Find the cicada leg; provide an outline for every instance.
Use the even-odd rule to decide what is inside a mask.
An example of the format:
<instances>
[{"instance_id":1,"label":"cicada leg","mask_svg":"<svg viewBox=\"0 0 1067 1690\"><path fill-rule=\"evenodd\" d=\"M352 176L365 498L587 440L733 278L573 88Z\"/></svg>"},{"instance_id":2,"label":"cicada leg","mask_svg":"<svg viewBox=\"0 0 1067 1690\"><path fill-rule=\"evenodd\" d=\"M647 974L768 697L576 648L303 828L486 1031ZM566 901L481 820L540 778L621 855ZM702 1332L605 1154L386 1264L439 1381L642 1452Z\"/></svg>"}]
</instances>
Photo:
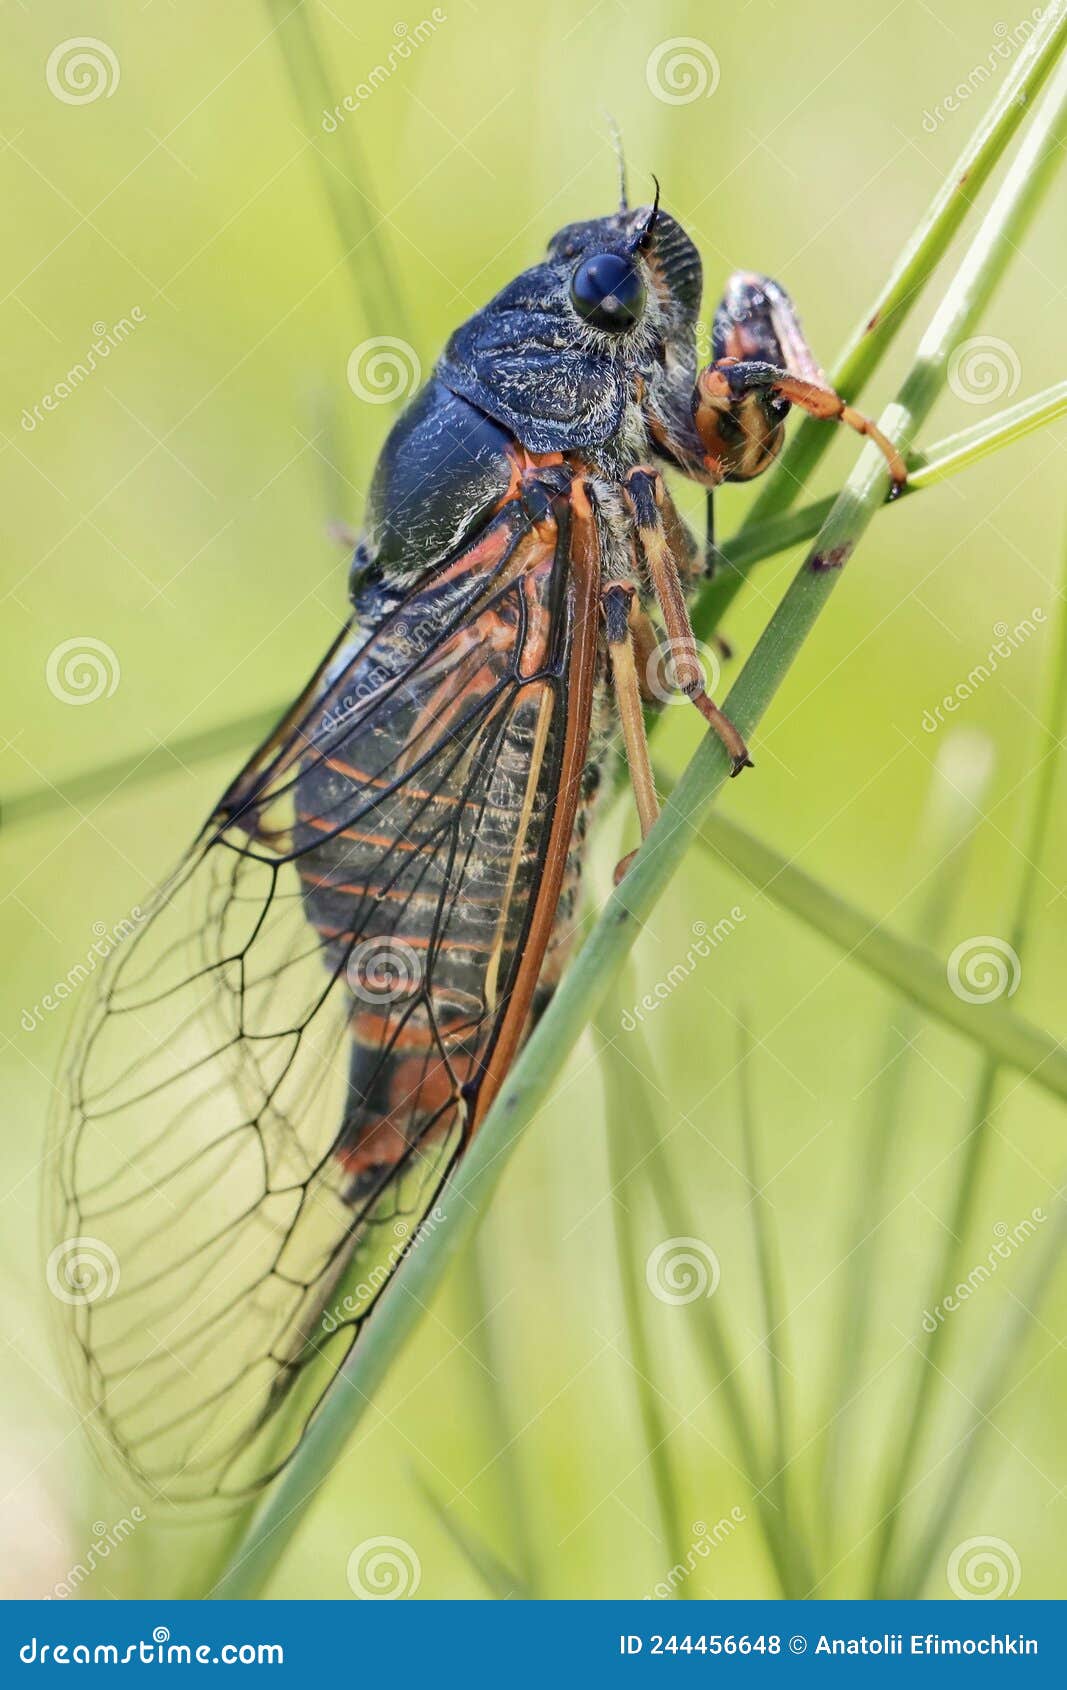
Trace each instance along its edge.
<instances>
[{"instance_id":1,"label":"cicada leg","mask_svg":"<svg viewBox=\"0 0 1067 1690\"><path fill-rule=\"evenodd\" d=\"M651 469L638 467L628 472L623 491L633 518L651 585L667 631L678 688L689 698L725 747L732 764L731 774L735 776L744 768L753 766L743 738L735 726L707 694L696 641L679 572L666 533L661 512L665 494L661 475Z\"/></svg>"},{"instance_id":2,"label":"cicada leg","mask_svg":"<svg viewBox=\"0 0 1067 1690\"><path fill-rule=\"evenodd\" d=\"M780 449L786 414L793 403L819 419L839 421L877 444L886 458L894 495L903 485L908 474L901 454L875 424L832 390L809 347L788 294L768 277L740 272L731 277L713 323L713 362L698 376L693 419L706 455L706 471L720 480L750 480L768 468Z\"/></svg>"},{"instance_id":3,"label":"cicada leg","mask_svg":"<svg viewBox=\"0 0 1067 1690\"><path fill-rule=\"evenodd\" d=\"M613 583L604 590L601 601L615 696L643 840L647 836L659 815L659 804L648 750L638 666L635 656L635 631L631 623L636 590L631 584Z\"/></svg>"}]
</instances>

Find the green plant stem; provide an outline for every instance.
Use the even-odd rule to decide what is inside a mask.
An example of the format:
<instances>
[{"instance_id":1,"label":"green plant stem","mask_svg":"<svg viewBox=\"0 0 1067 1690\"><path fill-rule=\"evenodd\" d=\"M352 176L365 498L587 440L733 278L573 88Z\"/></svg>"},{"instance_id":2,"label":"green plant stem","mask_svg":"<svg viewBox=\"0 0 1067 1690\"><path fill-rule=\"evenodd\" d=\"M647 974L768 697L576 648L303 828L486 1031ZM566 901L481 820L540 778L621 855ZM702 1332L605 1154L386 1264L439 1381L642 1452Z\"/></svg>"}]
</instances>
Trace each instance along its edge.
<instances>
[{"instance_id":1,"label":"green plant stem","mask_svg":"<svg viewBox=\"0 0 1067 1690\"><path fill-rule=\"evenodd\" d=\"M1036 783L1022 850L1024 864L1009 925L1008 944L1022 960L1031 929L1041 863L1047 848L1060 742L1067 720L1067 557L1057 612L1057 639L1039 749ZM912 1472L923 1444L949 1328L940 1320L926 1336L919 1358L918 1378L912 1405L890 1466L874 1549L873 1594L883 1596L893 1586L893 1551ZM931 1281L927 1306L934 1306L958 1279L988 1156L992 1118L1001 1065L997 1052L989 1046L982 1063L963 1146L963 1163L943 1249Z\"/></svg>"},{"instance_id":2,"label":"green plant stem","mask_svg":"<svg viewBox=\"0 0 1067 1690\"><path fill-rule=\"evenodd\" d=\"M752 1489L759 1526L783 1595L799 1594L811 1587L810 1570L786 1530L777 1504L769 1493L773 1467L757 1436L758 1416L755 1403L746 1390L739 1363L720 1303L714 1297L699 1304L698 1351L712 1385L708 1397L721 1395L725 1414L743 1471ZM642 1129L643 1166L659 1216L668 1236L699 1236L699 1228L673 1176L666 1148L656 1129L655 1112L648 1094L648 1074L653 1071L639 1027L628 1032L625 1051L616 1039L612 1052L616 1069L625 1061L631 1070L625 1092L627 1111L631 1111L634 1091L642 1092L641 1106L631 1118ZM598 1019L602 1031L609 1031L609 1020L602 1009ZM636 1046L638 1058L632 1061L626 1053Z\"/></svg>"},{"instance_id":3,"label":"green plant stem","mask_svg":"<svg viewBox=\"0 0 1067 1690\"><path fill-rule=\"evenodd\" d=\"M836 1532L855 1416L851 1411L854 1397L859 1394L870 1332L881 1242L880 1229L886 1214L890 1159L901 1140L907 1087L915 1060L913 1045L923 1028L924 1014L915 1002L903 999L891 1019L868 1110L868 1123L856 1161L857 1175L852 1220L843 1260L845 1265L838 1316L833 1322L835 1364L829 1369L830 1387L822 1418L825 1427L821 1466L823 1537L827 1563L834 1565ZM934 858L912 927L914 941L939 950L950 920L992 768L991 758L978 757L948 770L940 758L934 772L928 806L929 826L920 829L924 859Z\"/></svg>"},{"instance_id":4,"label":"green plant stem","mask_svg":"<svg viewBox=\"0 0 1067 1690\"><path fill-rule=\"evenodd\" d=\"M653 1068L640 1028L628 1031L625 1052L617 1040L612 1009L621 994L616 989L601 1008L594 1024L601 1049L609 1130L609 1151L620 1262L620 1279L636 1365L640 1368L645 1387L640 1404L650 1450L654 1452L653 1476L665 1525L673 1525L675 1561L683 1561L688 1547L677 1508L657 1396L652 1385L653 1365L643 1309L648 1301L634 1267L638 1254L631 1220L639 1200L639 1183L624 1158L619 1126L624 1123L640 1154L641 1184L647 1181L668 1236L695 1236L698 1231L671 1173L665 1147L657 1131L656 1114L647 1079ZM721 1307L714 1299L699 1303L698 1352L712 1382L712 1394L720 1395L745 1477L752 1488L758 1522L783 1595L800 1596L810 1587L813 1575L804 1548L795 1539L774 1484L777 1464L762 1449L754 1432L759 1420L752 1400L748 1397Z\"/></svg>"},{"instance_id":5,"label":"green plant stem","mask_svg":"<svg viewBox=\"0 0 1067 1690\"><path fill-rule=\"evenodd\" d=\"M1004 1315L987 1349L976 1387L968 1393L970 1409L963 1429L954 1443L952 1457L943 1476L940 1493L929 1519L896 1582L896 1592L902 1600L920 1597L936 1555L946 1538L960 1500L975 1476L979 1445L989 1436L995 1412L1007 1393L1007 1381L1012 1375L1043 1299L1051 1283L1067 1239L1067 1207L1061 1195L1059 1213L1052 1218L1052 1230L1024 1284L1023 1291Z\"/></svg>"},{"instance_id":6,"label":"green plant stem","mask_svg":"<svg viewBox=\"0 0 1067 1690\"><path fill-rule=\"evenodd\" d=\"M740 1092L740 1124L744 1172L749 1191L749 1203L766 1341L766 1358L773 1428L768 1489L781 1518L781 1528L789 1546L790 1565L800 1572L799 1586L795 1581L788 1594L802 1598L814 1583L809 1549L801 1534L793 1506L790 1459L788 1370L784 1354L786 1317L780 1261L760 1166L750 1074L751 1036L743 1017L739 1029L738 1071Z\"/></svg>"},{"instance_id":7,"label":"green plant stem","mask_svg":"<svg viewBox=\"0 0 1067 1690\"><path fill-rule=\"evenodd\" d=\"M425 1477L417 1473L416 1482L427 1505L455 1547L493 1597L499 1600L532 1600L537 1596L510 1567L496 1555L480 1534L458 1517L454 1509L445 1503Z\"/></svg>"},{"instance_id":8,"label":"green plant stem","mask_svg":"<svg viewBox=\"0 0 1067 1690\"><path fill-rule=\"evenodd\" d=\"M865 313L829 376L832 384L846 399L854 400L879 365L905 321L920 292L949 247L965 217L1028 112L1059 57L1067 40L1067 5L1064 0L1053 0L997 93L985 117L973 133L908 242L870 309ZM805 484L830 443L832 432L805 418L784 451L774 476L755 502L747 520L753 525L782 510Z\"/></svg>"},{"instance_id":9,"label":"green plant stem","mask_svg":"<svg viewBox=\"0 0 1067 1690\"><path fill-rule=\"evenodd\" d=\"M904 496L947 479L1003 447L1058 419L1067 412L1067 380L1063 380L954 435L937 442L926 450L914 450L909 457L909 481L903 491Z\"/></svg>"},{"instance_id":10,"label":"green plant stem","mask_svg":"<svg viewBox=\"0 0 1067 1690\"><path fill-rule=\"evenodd\" d=\"M484 1230L461 1256L456 1267L456 1281L465 1312L467 1329L466 1348L472 1352L478 1368L478 1380L490 1433L496 1450L511 1549L510 1559L517 1566L527 1597L538 1596L539 1582L521 1469L518 1463L513 1426L502 1381L504 1370L495 1317L487 1291L488 1276L484 1260L489 1238Z\"/></svg>"},{"instance_id":11,"label":"green plant stem","mask_svg":"<svg viewBox=\"0 0 1067 1690\"><path fill-rule=\"evenodd\" d=\"M908 455L909 478L897 503L968 468L999 449L1067 414L1067 379L989 418L931 445L926 451L914 450ZM815 536L835 503L832 495L796 510L769 519L755 526L743 525L736 536L719 549L718 559L726 579L732 573L743 578L759 563ZM708 637L719 623L719 608L714 596L702 596L694 610L694 626L700 637Z\"/></svg>"},{"instance_id":12,"label":"green plant stem","mask_svg":"<svg viewBox=\"0 0 1067 1690\"><path fill-rule=\"evenodd\" d=\"M282 709L253 712L223 724L178 738L169 743L103 764L56 784L41 785L17 795L5 802L0 818L5 833L17 825L33 821L65 806L77 807L100 799L120 796L122 787L139 785L141 781L160 777L229 752L245 752L268 733L282 714Z\"/></svg>"},{"instance_id":13,"label":"green plant stem","mask_svg":"<svg viewBox=\"0 0 1067 1690\"><path fill-rule=\"evenodd\" d=\"M261 1586L397 1354L407 1340L449 1261L472 1234L514 1148L552 1093L558 1074L675 871L730 769L719 739L706 735L620 885L612 893L587 942L565 976L458 1169L444 1203L445 1217L401 1265L293 1459L258 1513L239 1558L214 1593L227 1596L250 1595ZM935 314L897 401L880 420L884 432L905 448L938 396L952 351L983 309L1052 174L1045 148L1059 120L1063 94L1058 87L1050 109L1043 107L1017 159ZM743 735L750 740L842 576L841 562L851 555L885 496L886 468L874 447L863 452L810 552L768 624L727 699L727 710Z\"/></svg>"},{"instance_id":14,"label":"green plant stem","mask_svg":"<svg viewBox=\"0 0 1067 1690\"><path fill-rule=\"evenodd\" d=\"M613 1220L619 1281L634 1372L634 1390L648 1456L650 1476L669 1565L684 1564L688 1543L679 1508L680 1490L672 1470L669 1437L660 1395L653 1381L657 1370L652 1354L646 1317L649 1294L641 1282L638 1269L639 1244L633 1222L638 1196L631 1174L634 1143L650 1109L641 1074L635 1074L623 1087L621 1064L615 1059L610 999L603 1005L594 1027L601 1058Z\"/></svg>"},{"instance_id":15,"label":"green plant stem","mask_svg":"<svg viewBox=\"0 0 1067 1690\"><path fill-rule=\"evenodd\" d=\"M700 841L718 860L730 866L756 889L805 922L810 929L841 951L843 959L859 965L922 1011L995 1055L999 1063L1017 1070L1060 1101L1067 1101L1067 1049L1052 1035L1014 1012L1004 1000L989 1001L978 1008L958 998L949 986L944 958L880 925L869 914L801 870L726 814L716 810L701 820Z\"/></svg>"}]
</instances>

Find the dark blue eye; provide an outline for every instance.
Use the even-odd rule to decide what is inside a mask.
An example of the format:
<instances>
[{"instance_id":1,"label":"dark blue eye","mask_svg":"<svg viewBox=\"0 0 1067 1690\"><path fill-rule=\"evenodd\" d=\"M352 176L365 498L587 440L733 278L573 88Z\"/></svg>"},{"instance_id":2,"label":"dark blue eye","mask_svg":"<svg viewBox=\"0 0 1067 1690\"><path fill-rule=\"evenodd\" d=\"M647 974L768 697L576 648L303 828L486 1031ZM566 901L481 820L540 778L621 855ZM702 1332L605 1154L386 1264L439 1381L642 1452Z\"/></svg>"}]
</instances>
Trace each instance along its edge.
<instances>
[{"instance_id":1,"label":"dark blue eye","mask_svg":"<svg viewBox=\"0 0 1067 1690\"><path fill-rule=\"evenodd\" d=\"M602 253L585 260L575 270L571 283L571 299L576 310L583 319L598 328L613 331L627 330L639 320L645 303L645 289L637 269L628 259L613 253Z\"/></svg>"}]
</instances>

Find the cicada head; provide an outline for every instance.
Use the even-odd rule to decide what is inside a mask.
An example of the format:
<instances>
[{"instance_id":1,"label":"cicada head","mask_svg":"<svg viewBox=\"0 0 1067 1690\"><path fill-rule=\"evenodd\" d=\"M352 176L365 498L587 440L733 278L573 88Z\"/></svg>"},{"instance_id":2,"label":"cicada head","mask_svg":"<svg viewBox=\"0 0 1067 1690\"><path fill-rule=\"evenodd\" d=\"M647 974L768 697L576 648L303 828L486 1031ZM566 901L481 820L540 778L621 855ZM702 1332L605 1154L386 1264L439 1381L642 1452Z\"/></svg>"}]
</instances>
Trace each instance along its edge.
<instances>
[{"instance_id":1,"label":"cicada head","mask_svg":"<svg viewBox=\"0 0 1067 1690\"><path fill-rule=\"evenodd\" d=\"M502 424L531 452L609 449L641 419L687 414L696 372L695 333L703 280L699 253L678 222L655 204L565 226L550 241L545 261L522 273L454 334L436 371L443 383Z\"/></svg>"}]
</instances>

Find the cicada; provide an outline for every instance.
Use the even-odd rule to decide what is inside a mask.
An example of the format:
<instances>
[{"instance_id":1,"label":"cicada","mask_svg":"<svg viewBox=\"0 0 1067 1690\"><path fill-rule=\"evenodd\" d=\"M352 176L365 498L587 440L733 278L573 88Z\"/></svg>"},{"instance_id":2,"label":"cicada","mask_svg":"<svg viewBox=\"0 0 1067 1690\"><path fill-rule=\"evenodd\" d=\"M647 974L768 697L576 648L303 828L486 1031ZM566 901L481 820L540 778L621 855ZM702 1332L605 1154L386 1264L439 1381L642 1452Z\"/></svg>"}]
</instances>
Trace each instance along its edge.
<instances>
[{"instance_id":1,"label":"cicada","mask_svg":"<svg viewBox=\"0 0 1067 1690\"><path fill-rule=\"evenodd\" d=\"M790 406L847 424L879 442L897 484L905 472L891 444L826 386L784 290L764 276L735 274L712 321L710 364L697 371L701 257L679 223L655 203L563 227L537 262L454 332L430 379L393 426L377 464L350 578L351 618L290 710L234 780L135 931L112 955L68 1058L57 1152L55 1237L112 1265L102 1291L84 1280L63 1298L86 1416L142 1483L171 1500L244 1495L279 1471L435 1204L559 976L572 930L584 839L607 761L622 738L644 833L658 813L643 724L650 662L667 641L671 678L726 746L736 773L750 761L743 739L708 695L687 607L707 570L707 554L673 505L664 474L677 471L709 489L759 475L776 457Z\"/></svg>"}]
</instances>

